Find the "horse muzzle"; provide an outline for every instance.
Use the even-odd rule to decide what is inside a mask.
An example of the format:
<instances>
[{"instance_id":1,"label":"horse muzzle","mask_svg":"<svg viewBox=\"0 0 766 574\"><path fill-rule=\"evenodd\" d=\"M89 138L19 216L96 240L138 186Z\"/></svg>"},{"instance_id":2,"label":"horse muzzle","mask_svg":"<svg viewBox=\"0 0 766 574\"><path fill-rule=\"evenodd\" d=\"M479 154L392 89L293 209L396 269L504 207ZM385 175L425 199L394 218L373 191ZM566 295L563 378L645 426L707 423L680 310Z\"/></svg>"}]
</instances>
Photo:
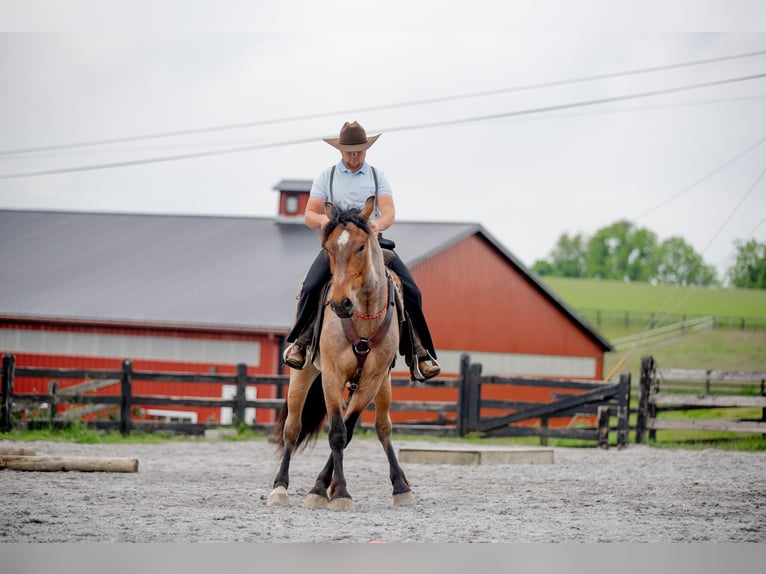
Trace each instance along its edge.
<instances>
[{"instance_id":1,"label":"horse muzzle","mask_svg":"<svg viewBox=\"0 0 766 574\"><path fill-rule=\"evenodd\" d=\"M346 318L350 318L353 313L353 303L348 297L344 297L338 305L334 300L331 300L329 304L334 313L341 319Z\"/></svg>"}]
</instances>

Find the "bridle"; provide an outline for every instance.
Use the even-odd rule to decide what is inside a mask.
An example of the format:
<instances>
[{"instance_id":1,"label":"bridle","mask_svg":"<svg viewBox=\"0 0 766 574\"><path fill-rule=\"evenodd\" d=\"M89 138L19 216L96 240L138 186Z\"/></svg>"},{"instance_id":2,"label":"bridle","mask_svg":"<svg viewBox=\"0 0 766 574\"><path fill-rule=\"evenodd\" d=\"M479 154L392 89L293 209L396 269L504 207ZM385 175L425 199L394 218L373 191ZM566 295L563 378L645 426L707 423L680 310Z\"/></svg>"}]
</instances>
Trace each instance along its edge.
<instances>
[{"instance_id":1,"label":"bridle","mask_svg":"<svg viewBox=\"0 0 766 574\"><path fill-rule=\"evenodd\" d=\"M383 309L375 315L364 315L357 313L352 314L358 318L364 320L374 320L385 314L385 318L374 334L369 338L364 338L360 336L352 320L351 316L341 317L341 322L347 340L351 343L354 354L357 360L357 369L347 384L351 394L358 388L363 368L370 351L384 339L388 332L391 324L395 303L393 279L390 274L386 273L388 281L387 292L387 302Z\"/></svg>"}]
</instances>

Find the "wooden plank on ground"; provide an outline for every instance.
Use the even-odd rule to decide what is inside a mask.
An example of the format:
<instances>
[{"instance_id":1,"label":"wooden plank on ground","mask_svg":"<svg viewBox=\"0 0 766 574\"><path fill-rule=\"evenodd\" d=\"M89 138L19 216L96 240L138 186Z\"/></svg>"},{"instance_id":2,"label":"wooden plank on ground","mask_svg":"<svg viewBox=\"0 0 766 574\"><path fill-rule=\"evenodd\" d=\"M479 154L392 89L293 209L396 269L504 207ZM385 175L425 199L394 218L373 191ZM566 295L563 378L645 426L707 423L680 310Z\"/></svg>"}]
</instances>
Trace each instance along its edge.
<instances>
[{"instance_id":1,"label":"wooden plank on ground","mask_svg":"<svg viewBox=\"0 0 766 574\"><path fill-rule=\"evenodd\" d=\"M132 473L138 471L138 459L132 458L114 457L110 458L96 457L73 457L0 455L0 470L4 469L24 471L45 471L49 472L62 471L103 472L111 472Z\"/></svg>"},{"instance_id":2,"label":"wooden plank on ground","mask_svg":"<svg viewBox=\"0 0 766 574\"><path fill-rule=\"evenodd\" d=\"M766 396L738 395L688 395L660 393L649 396L649 402L659 405L675 406L724 407L766 407Z\"/></svg>"},{"instance_id":3,"label":"wooden plank on ground","mask_svg":"<svg viewBox=\"0 0 766 574\"><path fill-rule=\"evenodd\" d=\"M0 455L14 455L33 456L36 454L35 449L30 447L20 446L0 445Z\"/></svg>"},{"instance_id":4,"label":"wooden plank on ground","mask_svg":"<svg viewBox=\"0 0 766 574\"><path fill-rule=\"evenodd\" d=\"M553 450L545 448L478 448L474 447L458 448L416 448L404 447L399 449L399 460L403 463L430 464L475 465L484 464L553 464Z\"/></svg>"},{"instance_id":5,"label":"wooden plank on ground","mask_svg":"<svg viewBox=\"0 0 766 574\"><path fill-rule=\"evenodd\" d=\"M745 432L760 433L766 433L766 423L762 422L724 419L649 419L647 422L647 428L653 430L683 430L706 431Z\"/></svg>"}]
</instances>

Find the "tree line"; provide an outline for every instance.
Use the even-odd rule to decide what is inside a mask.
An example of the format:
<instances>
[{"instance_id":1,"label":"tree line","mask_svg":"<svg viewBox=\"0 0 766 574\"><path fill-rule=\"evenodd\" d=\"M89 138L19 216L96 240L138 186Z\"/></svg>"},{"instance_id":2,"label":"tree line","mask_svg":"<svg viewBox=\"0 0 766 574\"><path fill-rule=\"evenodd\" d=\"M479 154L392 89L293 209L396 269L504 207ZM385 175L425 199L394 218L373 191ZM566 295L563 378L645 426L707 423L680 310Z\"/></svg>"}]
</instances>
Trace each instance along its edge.
<instances>
[{"instance_id":1,"label":"tree line","mask_svg":"<svg viewBox=\"0 0 766 574\"><path fill-rule=\"evenodd\" d=\"M590 238L581 233L561 235L547 258L535 261L531 269L540 276L610 279L668 284L707 286L726 284L734 287L766 289L766 243L760 243L754 240L735 242L736 260L720 279L715 268L705 263L701 255L681 237L675 236L660 242L656 234L645 228L640 228L625 219L600 229Z\"/></svg>"}]
</instances>

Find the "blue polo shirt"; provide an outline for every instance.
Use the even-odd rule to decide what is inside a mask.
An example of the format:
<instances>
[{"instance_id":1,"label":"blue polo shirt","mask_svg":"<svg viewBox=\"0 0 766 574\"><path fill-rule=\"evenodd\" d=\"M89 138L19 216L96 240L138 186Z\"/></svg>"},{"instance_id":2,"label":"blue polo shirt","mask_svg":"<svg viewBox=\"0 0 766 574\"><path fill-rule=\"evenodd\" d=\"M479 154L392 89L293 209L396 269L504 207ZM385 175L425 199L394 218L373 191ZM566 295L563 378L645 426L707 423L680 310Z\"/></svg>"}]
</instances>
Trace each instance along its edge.
<instances>
[{"instance_id":1,"label":"blue polo shirt","mask_svg":"<svg viewBox=\"0 0 766 574\"><path fill-rule=\"evenodd\" d=\"M364 162L360 170L353 174L341 161L335 166L335 171L332 183L332 194L329 189L331 166L324 170L313 181L310 196L318 197L325 201L331 201L341 209L362 208L368 197L375 194L375 183L371 167L368 163ZM391 187L384 173L377 169L378 195L392 195Z\"/></svg>"}]
</instances>

